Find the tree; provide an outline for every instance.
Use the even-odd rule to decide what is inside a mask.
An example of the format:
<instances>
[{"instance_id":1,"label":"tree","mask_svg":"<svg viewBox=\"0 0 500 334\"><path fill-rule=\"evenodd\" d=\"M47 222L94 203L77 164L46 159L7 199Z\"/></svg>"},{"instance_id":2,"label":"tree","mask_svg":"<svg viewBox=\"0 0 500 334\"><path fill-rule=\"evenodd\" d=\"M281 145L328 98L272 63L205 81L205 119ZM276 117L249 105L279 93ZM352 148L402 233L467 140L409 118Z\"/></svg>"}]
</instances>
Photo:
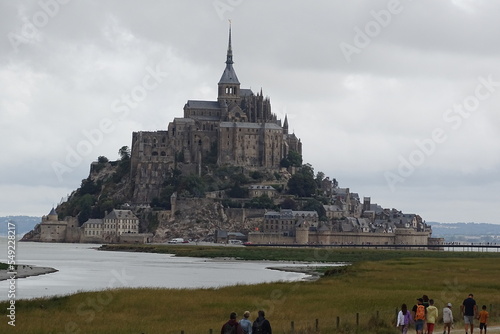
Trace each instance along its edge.
<instances>
[{"instance_id":1,"label":"tree","mask_svg":"<svg viewBox=\"0 0 500 334\"><path fill-rule=\"evenodd\" d=\"M130 160L131 154L130 150L128 146L122 146L119 150L118 152L122 161Z\"/></svg>"},{"instance_id":2,"label":"tree","mask_svg":"<svg viewBox=\"0 0 500 334\"><path fill-rule=\"evenodd\" d=\"M151 204L150 202L151 207L156 208L172 209L171 208L171 198L172 194L176 191L175 187L173 185L169 184L169 185L164 186L160 193L158 197L153 198Z\"/></svg>"},{"instance_id":3,"label":"tree","mask_svg":"<svg viewBox=\"0 0 500 334\"><path fill-rule=\"evenodd\" d=\"M109 160L107 157L103 156L99 156L98 159L98 163L107 163Z\"/></svg>"},{"instance_id":4,"label":"tree","mask_svg":"<svg viewBox=\"0 0 500 334\"><path fill-rule=\"evenodd\" d=\"M89 178L85 179L82 180L81 185L79 190L79 194L83 196L83 195L88 194L94 195L98 193L100 191L102 184L101 180L100 182L99 180L97 184L92 181L89 176Z\"/></svg>"},{"instance_id":5,"label":"tree","mask_svg":"<svg viewBox=\"0 0 500 334\"><path fill-rule=\"evenodd\" d=\"M77 208L79 212L78 214L78 218L79 226L80 226L90 218L91 218L92 206L94 203L94 198L93 196L89 194L85 194L78 200L77 204Z\"/></svg>"},{"instance_id":6,"label":"tree","mask_svg":"<svg viewBox=\"0 0 500 334\"><path fill-rule=\"evenodd\" d=\"M228 192L229 197L234 198L243 198L247 197L248 193L248 191L247 189L242 187L238 184L233 185L231 188Z\"/></svg>"},{"instance_id":7,"label":"tree","mask_svg":"<svg viewBox=\"0 0 500 334\"><path fill-rule=\"evenodd\" d=\"M286 157L281 160L280 162L280 166L286 168L290 167L291 166L296 167L300 167L302 164L302 155L295 151L289 151L289 152Z\"/></svg>"},{"instance_id":8,"label":"tree","mask_svg":"<svg viewBox=\"0 0 500 334\"><path fill-rule=\"evenodd\" d=\"M316 182L314 179L314 171L311 165L306 164L289 179L288 184L288 190L289 194L295 195L301 197L306 197L315 196L317 187Z\"/></svg>"},{"instance_id":9,"label":"tree","mask_svg":"<svg viewBox=\"0 0 500 334\"><path fill-rule=\"evenodd\" d=\"M292 166L296 167L300 167L302 164L302 155L295 151L289 151L287 158Z\"/></svg>"},{"instance_id":10,"label":"tree","mask_svg":"<svg viewBox=\"0 0 500 334\"><path fill-rule=\"evenodd\" d=\"M197 175L192 174L187 176L182 177L179 185L176 190L181 194L184 190L189 194L194 197L203 197L205 194L206 185L203 179Z\"/></svg>"},{"instance_id":11,"label":"tree","mask_svg":"<svg viewBox=\"0 0 500 334\"><path fill-rule=\"evenodd\" d=\"M288 159L286 157L284 158L280 161L280 166L284 168L286 168L290 167L290 163Z\"/></svg>"},{"instance_id":12,"label":"tree","mask_svg":"<svg viewBox=\"0 0 500 334\"><path fill-rule=\"evenodd\" d=\"M274 208L274 204L273 200L266 195L265 194L258 197L256 197L251 200L246 206L246 207L260 209L267 209Z\"/></svg>"},{"instance_id":13,"label":"tree","mask_svg":"<svg viewBox=\"0 0 500 334\"><path fill-rule=\"evenodd\" d=\"M289 198L285 198L285 199L281 204L281 208L283 209L287 209L296 210L297 206L296 202L293 199Z\"/></svg>"},{"instance_id":14,"label":"tree","mask_svg":"<svg viewBox=\"0 0 500 334\"><path fill-rule=\"evenodd\" d=\"M316 211L320 220L322 221L326 221L327 220L326 215L326 211L324 208L323 204L315 199L311 199L306 202L302 209L305 211Z\"/></svg>"},{"instance_id":15,"label":"tree","mask_svg":"<svg viewBox=\"0 0 500 334\"><path fill-rule=\"evenodd\" d=\"M247 178L244 174L240 172L241 173L235 173L230 176L231 181L236 185L240 185L245 184L248 182Z\"/></svg>"},{"instance_id":16,"label":"tree","mask_svg":"<svg viewBox=\"0 0 500 334\"><path fill-rule=\"evenodd\" d=\"M217 142L214 142L211 144L210 151L206 153L203 157L203 164L208 165L214 165L217 163L218 147Z\"/></svg>"},{"instance_id":17,"label":"tree","mask_svg":"<svg viewBox=\"0 0 500 334\"><path fill-rule=\"evenodd\" d=\"M318 188L321 188L322 184L323 179L324 181L325 175L323 172L319 171L318 171L316 175L316 179L315 180L317 184Z\"/></svg>"},{"instance_id":18,"label":"tree","mask_svg":"<svg viewBox=\"0 0 500 334\"><path fill-rule=\"evenodd\" d=\"M264 174L262 172L258 171L254 171L250 173L250 176L252 179L261 181L264 177Z\"/></svg>"}]
</instances>

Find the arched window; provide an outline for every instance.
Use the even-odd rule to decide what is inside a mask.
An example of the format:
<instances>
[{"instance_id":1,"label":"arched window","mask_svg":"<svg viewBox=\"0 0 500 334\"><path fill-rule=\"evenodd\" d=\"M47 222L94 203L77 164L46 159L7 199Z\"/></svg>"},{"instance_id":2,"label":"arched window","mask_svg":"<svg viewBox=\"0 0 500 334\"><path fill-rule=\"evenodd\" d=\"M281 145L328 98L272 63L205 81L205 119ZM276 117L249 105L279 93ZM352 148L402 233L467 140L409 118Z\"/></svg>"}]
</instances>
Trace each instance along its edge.
<instances>
[{"instance_id":1,"label":"arched window","mask_svg":"<svg viewBox=\"0 0 500 334\"><path fill-rule=\"evenodd\" d=\"M158 152L157 151L153 151L152 154L152 156L158 156Z\"/></svg>"}]
</instances>

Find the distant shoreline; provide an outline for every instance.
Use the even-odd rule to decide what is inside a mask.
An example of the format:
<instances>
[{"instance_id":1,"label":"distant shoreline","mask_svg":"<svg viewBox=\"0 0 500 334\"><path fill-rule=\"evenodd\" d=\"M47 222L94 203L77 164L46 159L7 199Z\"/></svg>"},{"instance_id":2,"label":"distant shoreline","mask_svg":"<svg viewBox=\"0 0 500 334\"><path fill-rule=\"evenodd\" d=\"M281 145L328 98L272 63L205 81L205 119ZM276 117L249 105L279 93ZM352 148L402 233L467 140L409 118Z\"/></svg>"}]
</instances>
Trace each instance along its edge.
<instances>
[{"instance_id":1,"label":"distant shoreline","mask_svg":"<svg viewBox=\"0 0 500 334\"><path fill-rule=\"evenodd\" d=\"M51 273L58 272L58 270L50 267L39 267L28 265L17 265L17 270L15 274L15 278L25 278L35 276L43 275ZM6 269L0 271L0 281L11 279L14 273L10 272Z\"/></svg>"}]
</instances>

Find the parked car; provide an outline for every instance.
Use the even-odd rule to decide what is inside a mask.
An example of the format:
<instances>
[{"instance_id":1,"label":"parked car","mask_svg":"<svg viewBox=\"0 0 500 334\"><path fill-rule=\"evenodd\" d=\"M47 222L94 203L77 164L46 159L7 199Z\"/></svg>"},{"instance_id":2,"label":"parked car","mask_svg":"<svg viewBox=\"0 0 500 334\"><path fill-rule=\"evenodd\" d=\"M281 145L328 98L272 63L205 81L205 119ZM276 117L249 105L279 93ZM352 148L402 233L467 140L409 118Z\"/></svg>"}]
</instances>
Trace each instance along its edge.
<instances>
[{"instance_id":1,"label":"parked car","mask_svg":"<svg viewBox=\"0 0 500 334\"><path fill-rule=\"evenodd\" d=\"M184 241L184 239L182 238L174 238L170 240L169 239L168 243L171 244L183 243Z\"/></svg>"}]
</instances>

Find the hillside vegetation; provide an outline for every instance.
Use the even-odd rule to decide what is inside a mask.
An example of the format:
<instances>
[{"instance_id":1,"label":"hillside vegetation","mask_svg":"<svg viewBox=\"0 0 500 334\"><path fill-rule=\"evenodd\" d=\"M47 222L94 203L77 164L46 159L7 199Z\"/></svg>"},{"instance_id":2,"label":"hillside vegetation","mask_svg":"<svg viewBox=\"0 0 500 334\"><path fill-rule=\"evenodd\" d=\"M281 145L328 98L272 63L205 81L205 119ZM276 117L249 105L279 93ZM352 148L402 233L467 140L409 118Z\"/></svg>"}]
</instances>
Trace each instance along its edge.
<instances>
[{"instance_id":1,"label":"hillside vegetation","mask_svg":"<svg viewBox=\"0 0 500 334\"><path fill-rule=\"evenodd\" d=\"M183 174L179 168L171 170L162 184L159 196L152 199L149 205L151 209L146 210L142 207L134 211L141 221L140 232L154 232L159 223L154 211L171 209L171 197L175 192L179 198L205 198L207 193L219 191L223 193L222 199L216 199L224 208L240 208L278 210L281 208L309 210L316 210L322 219L326 219L324 209L322 205L328 203L327 199L319 195L303 201L294 201L291 197L296 196L300 197L314 195L325 177L324 173L318 172L315 176L313 167L309 164L301 165L302 159L301 155L292 151L282 162L283 167L295 168L297 172L293 176L284 169L280 170L253 170L242 167L230 166L218 166L211 164L200 174ZM77 217L80 226L89 219L102 219L106 213L118 208L135 208L129 205L133 203L134 181L130 174L131 164L130 149L124 145L119 151L121 159L117 161L110 161L104 156L98 157L97 162L92 163L88 177L82 180L80 187L71 194L66 201L60 204L56 210L61 221L68 216ZM282 195L291 195L278 203L266 195L249 199L248 185L261 183L271 186Z\"/></svg>"}]
</instances>

